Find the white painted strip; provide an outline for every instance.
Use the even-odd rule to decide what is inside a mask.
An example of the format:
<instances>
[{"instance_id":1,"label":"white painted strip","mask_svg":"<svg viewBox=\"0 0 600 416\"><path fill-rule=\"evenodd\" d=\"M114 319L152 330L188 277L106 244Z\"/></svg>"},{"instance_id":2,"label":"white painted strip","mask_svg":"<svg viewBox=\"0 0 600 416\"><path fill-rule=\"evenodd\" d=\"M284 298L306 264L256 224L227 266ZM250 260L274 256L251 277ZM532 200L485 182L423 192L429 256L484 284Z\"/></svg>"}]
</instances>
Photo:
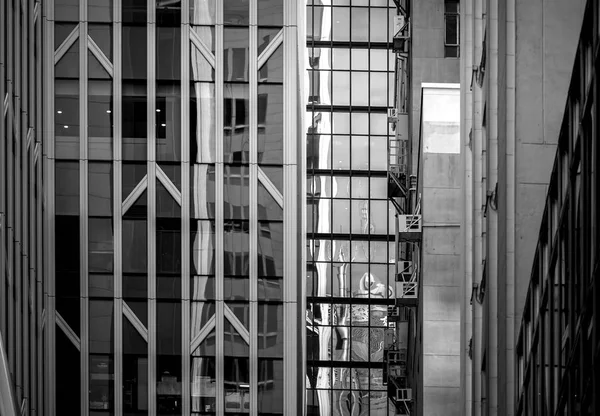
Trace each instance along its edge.
<instances>
[{"instance_id":1,"label":"white painted strip","mask_svg":"<svg viewBox=\"0 0 600 416\"><path fill-rule=\"evenodd\" d=\"M64 56L68 50L79 37L79 23L69 35L57 49L54 54L54 64L56 65L60 60Z\"/></svg>"},{"instance_id":2,"label":"white painted strip","mask_svg":"<svg viewBox=\"0 0 600 416\"><path fill-rule=\"evenodd\" d=\"M88 48L98 60L111 77L113 77L113 65L103 52L90 36L88 34Z\"/></svg>"},{"instance_id":3,"label":"white painted strip","mask_svg":"<svg viewBox=\"0 0 600 416\"><path fill-rule=\"evenodd\" d=\"M122 214L124 215L132 205L133 205L146 189L148 184L148 178L146 174L144 177L125 200L122 205Z\"/></svg>"},{"instance_id":4,"label":"white painted strip","mask_svg":"<svg viewBox=\"0 0 600 416\"><path fill-rule=\"evenodd\" d=\"M230 322L242 337L248 345L250 343L250 339L249 332L245 327L239 320L231 310L227 304L224 304L224 312L225 318L229 320Z\"/></svg>"},{"instance_id":5,"label":"white painted strip","mask_svg":"<svg viewBox=\"0 0 600 416\"><path fill-rule=\"evenodd\" d=\"M179 205L181 206L182 200L181 192L179 191L169 178L160 167L157 163L156 168L156 176L159 180L165 187Z\"/></svg>"},{"instance_id":6,"label":"white painted strip","mask_svg":"<svg viewBox=\"0 0 600 416\"><path fill-rule=\"evenodd\" d=\"M190 36L190 40L193 45L198 49L213 68L215 68L215 57L208 47L204 43L193 29L190 28L189 32Z\"/></svg>"},{"instance_id":7,"label":"white painted strip","mask_svg":"<svg viewBox=\"0 0 600 416\"><path fill-rule=\"evenodd\" d=\"M258 167L258 179L279 205L283 209L283 196L272 182L260 167Z\"/></svg>"},{"instance_id":8,"label":"white painted strip","mask_svg":"<svg viewBox=\"0 0 600 416\"><path fill-rule=\"evenodd\" d=\"M56 312L56 324L65 334L77 349L80 350L81 348L81 343L79 338L70 327L58 312Z\"/></svg>"},{"instance_id":9,"label":"white painted strip","mask_svg":"<svg viewBox=\"0 0 600 416\"><path fill-rule=\"evenodd\" d=\"M130 322L146 342L148 342L148 331L147 329L137 316L130 308L125 301L122 301L123 310L123 314Z\"/></svg>"},{"instance_id":10,"label":"white painted strip","mask_svg":"<svg viewBox=\"0 0 600 416\"><path fill-rule=\"evenodd\" d=\"M190 344L190 351L193 353L194 350L199 347L199 346L215 327L216 321L215 315L213 315L206 324L192 340Z\"/></svg>"},{"instance_id":11,"label":"white painted strip","mask_svg":"<svg viewBox=\"0 0 600 416\"><path fill-rule=\"evenodd\" d=\"M283 30L282 28L269 44L263 51L258 58L258 69L261 69L262 67L267 61L271 56L283 42Z\"/></svg>"}]
</instances>

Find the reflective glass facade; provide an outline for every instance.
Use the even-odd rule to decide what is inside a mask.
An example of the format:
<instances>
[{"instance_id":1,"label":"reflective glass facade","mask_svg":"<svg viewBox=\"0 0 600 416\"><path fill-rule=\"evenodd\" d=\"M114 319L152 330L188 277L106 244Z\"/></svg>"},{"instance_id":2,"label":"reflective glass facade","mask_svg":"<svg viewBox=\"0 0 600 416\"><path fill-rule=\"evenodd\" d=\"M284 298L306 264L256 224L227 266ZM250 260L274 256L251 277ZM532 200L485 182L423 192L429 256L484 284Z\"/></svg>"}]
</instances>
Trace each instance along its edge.
<instances>
[{"instance_id":1,"label":"reflective glass facade","mask_svg":"<svg viewBox=\"0 0 600 416\"><path fill-rule=\"evenodd\" d=\"M395 305L395 209L388 199L388 140L394 134L388 126L388 108L394 107L394 75L395 55L392 50L393 22L396 12L395 4L389 0L319 1L307 1L306 20L307 69L304 99L306 107L307 201L306 287L307 303L307 415L395 415L395 407L389 400L384 352L389 332L388 305Z\"/></svg>"},{"instance_id":2,"label":"reflective glass facade","mask_svg":"<svg viewBox=\"0 0 600 416\"><path fill-rule=\"evenodd\" d=\"M516 347L516 414L522 416L554 414L559 415L597 415L600 407L598 399L600 366L600 344L598 336L598 308L600 297L599 285L596 281L600 269L598 251L600 236L598 229L600 182L598 178L599 155L598 122L600 114L598 105L599 83L598 47L600 43L600 7L597 2L588 1L584 17L558 142L558 147L551 176L522 319Z\"/></svg>"},{"instance_id":3,"label":"reflective glass facade","mask_svg":"<svg viewBox=\"0 0 600 416\"><path fill-rule=\"evenodd\" d=\"M55 0L48 8L46 40L49 44L47 121L47 244L49 260L49 296L52 300L47 341L50 352L48 414L115 415L296 414L302 398L301 339L297 334L302 289L299 268L303 221L296 201L303 178L297 145L299 63L296 2L291 0Z\"/></svg>"}]
</instances>

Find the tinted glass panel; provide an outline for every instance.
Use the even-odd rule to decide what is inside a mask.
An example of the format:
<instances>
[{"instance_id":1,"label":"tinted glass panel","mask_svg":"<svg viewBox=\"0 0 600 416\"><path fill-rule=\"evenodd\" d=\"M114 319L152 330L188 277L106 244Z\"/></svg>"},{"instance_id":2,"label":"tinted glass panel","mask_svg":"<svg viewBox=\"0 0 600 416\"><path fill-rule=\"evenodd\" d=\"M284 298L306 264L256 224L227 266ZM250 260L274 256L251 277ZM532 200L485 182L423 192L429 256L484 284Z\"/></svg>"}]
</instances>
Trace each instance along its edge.
<instances>
[{"instance_id":1,"label":"tinted glass panel","mask_svg":"<svg viewBox=\"0 0 600 416\"><path fill-rule=\"evenodd\" d=\"M258 362L258 411L266 413L282 414L283 410L283 360L259 359Z\"/></svg>"},{"instance_id":2,"label":"tinted glass panel","mask_svg":"<svg viewBox=\"0 0 600 416\"><path fill-rule=\"evenodd\" d=\"M106 56L110 60L112 61L112 51L113 47L112 34L112 26L108 24L94 24L90 23L88 26L88 32L91 38Z\"/></svg>"},{"instance_id":3,"label":"tinted glass panel","mask_svg":"<svg viewBox=\"0 0 600 416\"><path fill-rule=\"evenodd\" d=\"M191 24L206 25L215 24L215 0L190 0L189 3L190 8L190 12L189 19Z\"/></svg>"},{"instance_id":4,"label":"tinted glass panel","mask_svg":"<svg viewBox=\"0 0 600 416\"><path fill-rule=\"evenodd\" d=\"M56 215L79 215L79 198L80 194L79 187L79 162L55 162L55 211ZM57 228L57 235L59 230Z\"/></svg>"},{"instance_id":5,"label":"tinted glass panel","mask_svg":"<svg viewBox=\"0 0 600 416\"><path fill-rule=\"evenodd\" d=\"M196 82L190 86L190 161L193 163L215 163L215 108L214 85L213 83Z\"/></svg>"},{"instance_id":6,"label":"tinted glass panel","mask_svg":"<svg viewBox=\"0 0 600 416\"><path fill-rule=\"evenodd\" d=\"M113 335L114 333L113 304L112 300L89 300L89 329L90 353L113 353Z\"/></svg>"},{"instance_id":7,"label":"tinted glass panel","mask_svg":"<svg viewBox=\"0 0 600 416\"><path fill-rule=\"evenodd\" d=\"M147 75L147 64L146 60L147 56L147 30L145 26L124 26L122 30L122 51L123 79L146 79Z\"/></svg>"},{"instance_id":8,"label":"tinted glass panel","mask_svg":"<svg viewBox=\"0 0 600 416\"><path fill-rule=\"evenodd\" d=\"M122 0L122 19L124 23L145 23L147 20L147 0Z\"/></svg>"},{"instance_id":9,"label":"tinted glass panel","mask_svg":"<svg viewBox=\"0 0 600 416\"><path fill-rule=\"evenodd\" d=\"M259 163L283 164L283 85L269 85L263 84L258 87L258 156Z\"/></svg>"},{"instance_id":10,"label":"tinted glass panel","mask_svg":"<svg viewBox=\"0 0 600 416\"><path fill-rule=\"evenodd\" d=\"M158 83L157 87L156 106L156 152L157 160L164 161L181 161L181 112L180 85L173 83Z\"/></svg>"},{"instance_id":11,"label":"tinted glass panel","mask_svg":"<svg viewBox=\"0 0 600 416\"><path fill-rule=\"evenodd\" d=\"M258 0L258 25L268 25L283 26L283 0Z\"/></svg>"},{"instance_id":12,"label":"tinted glass panel","mask_svg":"<svg viewBox=\"0 0 600 416\"><path fill-rule=\"evenodd\" d=\"M229 0L224 2L223 6L224 20L224 24L239 25L249 25L249 2L246 0Z\"/></svg>"},{"instance_id":13,"label":"tinted glass panel","mask_svg":"<svg viewBox=\"0 0 600 416\"><path fill-rule=\"evenodd\" d=\"M88 0L88 17L89 21L99 21L108 22L112 21L113 15L112 6L113 0Z\"/></svg>"},{"instance_id":14,"label":"tinted glass panel","mask_svg":"<svg viewBox=\"0 0 600 416\"><path fill-rule=\"evenodd\" d=\"M61 21L79 21L79 0L55 0L54 5L54 19Z\"/></svg>"},{"instance_id":15,"label":"tinted glass panel","mask_svg":"<svg viewBox=\"0 0 600 416\"><path fill-rule=\"evenodd\" d=\"M89 218L89 244L88 248L89 252L89 271L105 273L113 271L113 259L114 255L113 244L113 224L111 218Z\"/></svg>"},{"instance_id":16,"label":"tinted glass panel","mask_svg":"<svg viewBox=\"0 0 600 416\"><path fill-rule=\"evenodd\" d=\"M156 59L157 79L162 80L177 80L181 78L181 31L180 27L158 27L156 34Z\"/></svg>"},{"instance_id":17,"label":"tinted glass panel","mask_svg":"<svg viewBox=\"0 0 600 416\"><path fill-rule=\"evenodd\" d=\"M225 162L239 163L243 162L246 163L249 161L249 93L247 84L225 83L224 88L224 140L223 149Z\"/></svg>"},{"instance_id":18,"label":"tinted glass panel","mask_svg":"<svg viewBox=\"0 0 600 416\"><path fill-rule=\"evenodd\" d=\"M248 81L248 61L249 39L249 30L246 28L226 28L224 31L224 78L225 81ZM246 1L246 8L248 3Z\"/></svg>"}]
</instances>

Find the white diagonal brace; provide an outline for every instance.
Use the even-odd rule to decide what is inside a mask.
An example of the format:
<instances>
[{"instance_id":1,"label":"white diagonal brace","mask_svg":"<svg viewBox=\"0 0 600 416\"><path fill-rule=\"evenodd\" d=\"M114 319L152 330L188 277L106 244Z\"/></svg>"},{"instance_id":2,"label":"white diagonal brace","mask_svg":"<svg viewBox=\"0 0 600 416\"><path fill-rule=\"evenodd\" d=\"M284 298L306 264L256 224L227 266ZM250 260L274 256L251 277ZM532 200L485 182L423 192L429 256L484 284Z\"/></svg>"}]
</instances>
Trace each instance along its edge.
<instances>
[{"instance_id":1,"label":"white diagonal brace","mask_svg":"<svg viewBox=\"0 0 600 416\"><path fill-rule=\"evenodd\" d=\"M129 321L134 327L146 342L148 342L148 333L147 329L134 312L130 308L125 301L122 301L123 309L123 314Z\"/></svg>"},{"instance_id":2,"label":"white diagonal brace","mask_svg":"<svg viewBox=\"0 0 600 416\"><path fill-rule=\"evenodd\" d=\"M122 205L122 210L123 216L127 212L129 208L133 205L146 189L147 187L148 179L146 174L144 177L125 200Z\"/></svg>"},{"instance_id":3,"label":"white diagonal brace","mask_svg":"<svg viewBox=\"0 0 600 416\"><path fill-rule=\"evenodd\" d=\"M224 315L230 322L245 341L248 345L250 341L249 331L245 327L239 320L235 314L234 314L226 303L224 306Z\"/></svg>"},{"instance_id":4,"label":"white diagonal brace","mask_svg":"<svg viewBox=\"0 0 600 416\"><path fill-rule=\"evenodd\" d=\"M8 111L9 100L8 97L9 97L8 93L6 93L4 99L4 113L3 115L5 118Z\"/></svg>"},{"instance_id":5,"label":"white diagonal brace","mask_svg":"<svg viewBox=\"0 0 600 416\"><path fill-rule=\"evenodd\" d=\"M157 163L156 168L156 174L157 178L165 187L179 205L181 206L182 197L180 192L167 175L163 171Z\"/></svg>"},{"instance_id":6,"label":"white diagonal brace","mask_svg":"<svg viewBox=\"0 0 600 416\"><path fill-rule=\"evenodd\" d=\"M81 348L81 343L79 338L66 322L58 312L56 312L56 322L57 326L61 328L64 333L77 349L80 350Z\"/></svg>"},{"instance_id":7,"label":"white diagonal brace","mask_svg":"<svg viewBox=\"0 0 600 416\"><path fill-rule=\"evenodd\" d=\"M283 196L260 167L258 167L258 178L261 183L271 195L282 209L283 207Z\"/></svg>"},{"instance_id":8,"label":"white diagonal brace","mask_svg":"<svg viewBox=\"0 0 600 416\"><path fill-rule=\"evenodd\" d=\"M56 65L68 50L79 37L79 23L69 35L57 49L54 54L54 64Z\"/></svg>"},{"instance_id":9,"label":"white diagonal brace","mask_svg":"<svg viewBox=\"0 0 600 416\"><path fill-rule=\"evenodd\" d=\"M261 69L262 67L270 57L277 49L283 42L283 29L281 29L265 49L261 53L258 58L258 69Z\"/></svg>"},{"instance_id":10,"label":"white diagonal brace","mask_svg":"<svg viewBox=\"0 0 600 416\"><path fill-rule=\"evenodd\" d=\"M191 43L198 49L213 68L215 67L215 57L208 47L204 43L193 29L189 29Z\"/></svg>"},{"instance_id":11,"label":"white diagonal brace","mask_svg":"<svg viewBox=\"0 0 600 416\"><path fill-rule=\"evenodd\" d=\"M215 327L216 322L215 315L212 315L208 322L206 324L192 340L190 344L190 350L193 354L193 351L199 346Z\"/></svg>"},{"instance_id":12,"label":"white diagonal brace","mask_svg":"<svg viewBox=\"0 0 600 416\"><path fill-rule=\"evenodd\" d=\"M94 41L90 35L88 35L88 48L98 60L104 68L107 71L111 78L113 77L113 66L109 59L108 59L104 53Z\"/></svg>"}]
</instances>

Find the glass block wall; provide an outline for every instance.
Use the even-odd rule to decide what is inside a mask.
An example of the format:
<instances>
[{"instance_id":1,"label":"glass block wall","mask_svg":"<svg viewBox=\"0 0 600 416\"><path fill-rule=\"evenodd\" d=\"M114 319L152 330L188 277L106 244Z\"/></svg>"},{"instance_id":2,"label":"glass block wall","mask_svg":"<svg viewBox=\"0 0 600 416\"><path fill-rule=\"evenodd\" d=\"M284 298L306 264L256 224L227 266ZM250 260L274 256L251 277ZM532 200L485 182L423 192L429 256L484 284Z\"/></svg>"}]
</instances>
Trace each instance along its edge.
<instances>
[{"instance_id":1,"label":"glass block wall","mask_svg":"<svg viewBox=\"0 0 600 416\"><path fill-rule=\"evenodd\" d=\"M46 40L51 51L47 61L47 170L49 285L49 366L48 407L50 415L167 415L238 414L271 415L296 414L301 403L303 379L298 319L302 296L301 262L302 218L297 202L304 176L298 150L299 94L298 21L297 3L292 0L56 0L48 6Z\"/></svg>"},{"instance_id":2,"label":"glass block wall","mask_svg":"<svg viewBox=\"0 0 600 416\"><path fill-rule=\"evenodd\" d=\"M394 55L392 51L393 21L396 11L392 0L307 0L306 5L306 90L303 98L306 108L307 181L307 243L306 247L307 327L307 415L395 415L395 407L388 399L387 378L384 374L384 352L388 307L395 302L394 279L394 209L387 198L387 143L392 132L388 127L387 112L394 104Z\"/></svg>"}]
</instances>

